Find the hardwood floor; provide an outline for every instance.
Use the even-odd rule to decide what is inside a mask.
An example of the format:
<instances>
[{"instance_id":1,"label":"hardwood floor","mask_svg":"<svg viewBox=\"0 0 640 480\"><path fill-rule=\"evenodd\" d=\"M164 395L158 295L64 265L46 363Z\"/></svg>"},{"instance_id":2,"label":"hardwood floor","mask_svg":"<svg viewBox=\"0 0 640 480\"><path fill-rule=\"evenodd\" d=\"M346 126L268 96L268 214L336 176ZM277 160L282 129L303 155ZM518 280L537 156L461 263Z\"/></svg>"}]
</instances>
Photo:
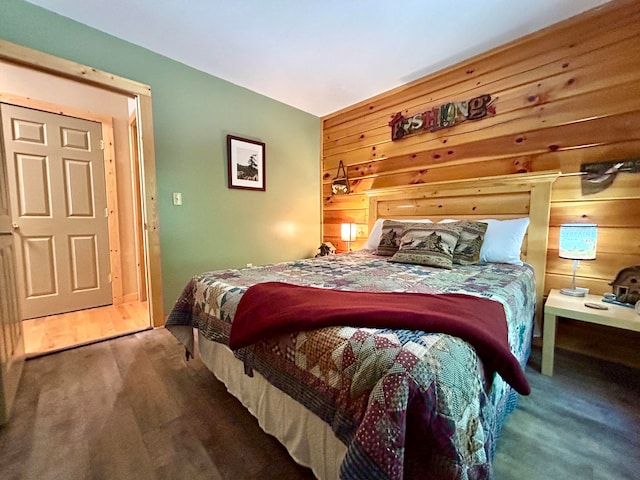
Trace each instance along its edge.
<instances>
[{"instance_id":1,"label":"hardwood floor","mask_svg":"<svg viewBox=\"0 0 640 480\"><path fill-rule=\"evenodd\" d=\"M304 480L314 478L309 470L297 465L275 439L263 433L252 416L225 389L197 358L185 363L184 350L166 329L156 329L49 355L27 361L11 422L0 429L0 475L3 480L32 479L147 479ZM522 398L516 411L508 418L495 455L496 480L551 479L632 479L640 469L640 370L558 350L553 378L540 375L540 351L535 347L527 372L533 394Z\"/></svg>"},{"instance_id":2,"label":"hardwood floor","mask_svg":"<svg viewBox=\"0 0 640 480\"><path fill-rule=\"evenodd\" d=\"M31 357L58 351L64 349L107 339L150 328L150 323L147 302L131 302L114 306L112 305L27 320L23 321L26 355Z\"/></svg>"},{"instance_id":3,"label":"hardwood floor","mask_svg":"<svg viewBox=\"0 0 640 480\"><path fill-rule=\"evenodd\" d=\"M640 479L640 370L557 348L553 378L540 374L541 350L536 348L532 353L526 373L532 387L532 395L521 397L517 409L508 417L497 447L495 462L497 479L560 479L607 480Z\"/></svg>"}]
</instances>

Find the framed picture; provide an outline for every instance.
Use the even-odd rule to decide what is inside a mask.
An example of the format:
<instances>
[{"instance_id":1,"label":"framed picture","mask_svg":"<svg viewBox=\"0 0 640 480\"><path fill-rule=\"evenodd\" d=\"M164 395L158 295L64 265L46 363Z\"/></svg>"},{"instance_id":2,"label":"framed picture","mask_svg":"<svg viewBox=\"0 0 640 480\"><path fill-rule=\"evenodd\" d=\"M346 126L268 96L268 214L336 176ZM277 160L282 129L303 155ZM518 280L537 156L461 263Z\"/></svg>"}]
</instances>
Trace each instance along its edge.
<instances>
[{"instance_id":1,"label":"framed picture","mask_svg":"<svg viewBox=\"0 0 640 480\"><path fill-rule=\"evenodd\" d=\"M227 135L228 167L228 187L232 188L258 190L265 191L265 144L260 142L231 135Z\"/></svg>"}]
</instances>

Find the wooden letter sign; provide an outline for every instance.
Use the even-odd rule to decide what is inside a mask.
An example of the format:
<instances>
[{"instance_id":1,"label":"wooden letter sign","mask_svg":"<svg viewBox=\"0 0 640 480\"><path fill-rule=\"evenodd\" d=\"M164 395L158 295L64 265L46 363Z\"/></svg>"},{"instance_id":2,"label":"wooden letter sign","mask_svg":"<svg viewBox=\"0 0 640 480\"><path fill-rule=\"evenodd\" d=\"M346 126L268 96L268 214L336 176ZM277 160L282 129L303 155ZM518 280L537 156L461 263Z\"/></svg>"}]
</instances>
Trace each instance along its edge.
<instances>
[{"instance_id":1,"label":"wooden letter sign","mask_svg":"<svg viewBox=\"0 0 640 480\"><path fill-rule=\"evenodd\" d=\"M483 118L489 114L495 114L495 109L492 98L489 94L485 94L466 101L460 102L450 102L421 113L418 113L408 118L404 117L401 112L398 112L389 123L392 130L392 140L397 140L409 135L426 131L433 132L441 129L448 128L467 120L477 120Z\"/></svg>"}]
</instances>

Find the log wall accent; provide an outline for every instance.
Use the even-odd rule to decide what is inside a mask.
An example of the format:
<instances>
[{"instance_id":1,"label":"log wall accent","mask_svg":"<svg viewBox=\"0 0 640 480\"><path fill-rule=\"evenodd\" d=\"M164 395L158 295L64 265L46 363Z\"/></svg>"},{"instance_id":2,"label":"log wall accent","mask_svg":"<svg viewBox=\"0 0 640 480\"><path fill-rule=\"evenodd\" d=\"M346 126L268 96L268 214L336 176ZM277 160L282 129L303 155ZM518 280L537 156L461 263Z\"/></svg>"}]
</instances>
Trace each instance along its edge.
<instances>
[{"instance_id":1,"label":"log wall accent","mask_svg":"<svg viewBox=\"0 0 640 480\"><path fill-rule=\"evenodd\" d=\"M358 223L358 238L351 248L359 248L367 239L369 218L368 200L364 190L467 178L555 170L564 173L553 185L545 289L559 288L570 284L572 262L558 258L558 231L561 223L572 222L596 223L599 227L597 260L581 262L578 272L580 286L590 287L593 293L611 291L609 283L621 268L640 263L640 174L619 173L612 186L596 195L582 195L580 167L583 163L640 158L640 4L634 0L614 0L609 3L436 73L327 116L323 118L323 237L344 252L346 246L340 239L340 222ZM496 115L431 133L423 132L392 142L388 123L398 111L408 117L449 102L463 101L488 92L495 100ZM335 177L340 159L346 165L352 193L348 195L331 195L331 179Z\"/></svg>"}]
</instances>

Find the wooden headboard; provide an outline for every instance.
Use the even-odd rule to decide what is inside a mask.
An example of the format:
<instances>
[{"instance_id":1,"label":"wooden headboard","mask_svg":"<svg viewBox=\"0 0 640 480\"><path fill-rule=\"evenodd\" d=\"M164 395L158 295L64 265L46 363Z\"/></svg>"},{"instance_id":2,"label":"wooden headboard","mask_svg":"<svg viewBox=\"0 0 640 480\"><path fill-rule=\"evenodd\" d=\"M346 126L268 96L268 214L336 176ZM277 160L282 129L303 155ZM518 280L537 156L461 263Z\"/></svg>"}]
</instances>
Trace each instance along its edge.
<instances>
[{"instance_id":1,"label":"wooden headboard","mask_svg":"<svg viewBox=\"0 0 640 480\"><path fill-rule=\"evenodd\" d=\"M542 309L548 238L551 186L560 173L555 170L535 173L516 174L402 186L370 190L365 192L369 197L369 231L378 218L410 219L421 218L429 218L436 222L444 218L477 220L489 218L505 219L529 216L530 223L522 248L522 259L534 268L536 276L536 295L538 318Z\"/></svg>"}]
</instances>

